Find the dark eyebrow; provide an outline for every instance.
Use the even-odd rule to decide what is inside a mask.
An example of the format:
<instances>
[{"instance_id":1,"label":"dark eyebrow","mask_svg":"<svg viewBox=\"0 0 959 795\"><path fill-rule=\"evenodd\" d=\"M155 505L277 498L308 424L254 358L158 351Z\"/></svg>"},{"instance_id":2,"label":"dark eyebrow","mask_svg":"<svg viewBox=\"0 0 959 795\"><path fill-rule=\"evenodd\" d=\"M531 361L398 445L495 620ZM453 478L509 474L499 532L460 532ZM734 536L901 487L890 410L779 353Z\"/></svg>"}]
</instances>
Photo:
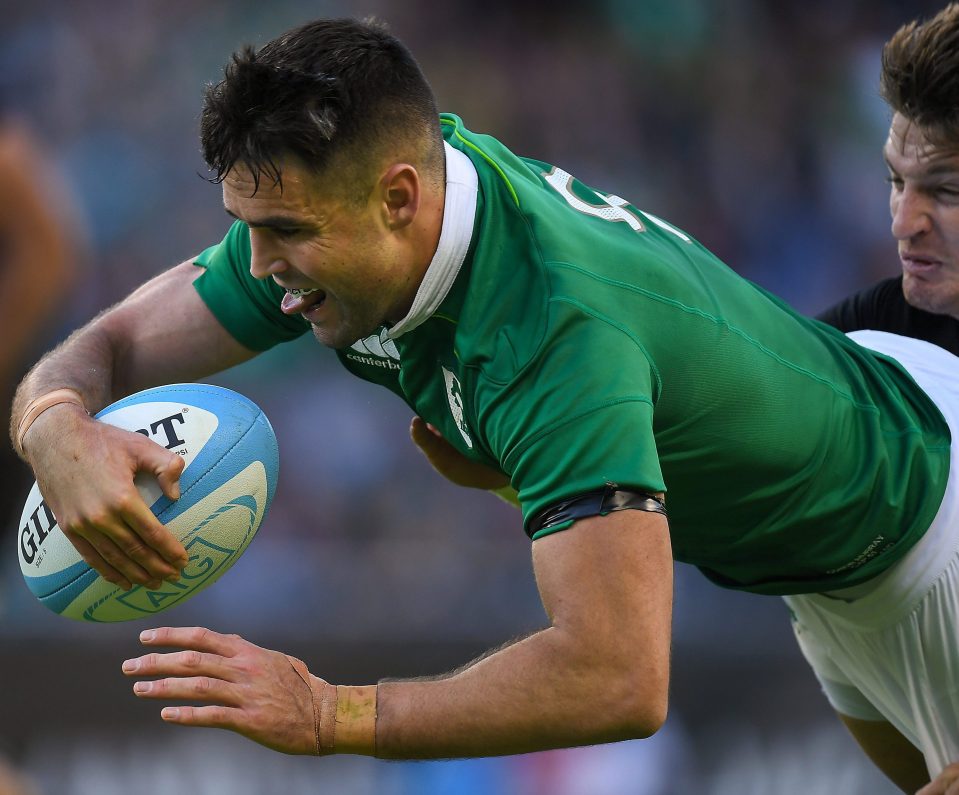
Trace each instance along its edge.
<instances>
[{"instance_id":1,"label":"dark eyebrow","mask_svg":"<svg viewBox=\"0 0 959 795\"><path fill-rule=\"evenodd\" d=\"M923 171L922 177L938 177L946 175L955 175L959 174L959 162L956 163L955 156L950 154L943 156ZM899 174L884 152L883 160L889 171L894 174Z\"/></svg>"},{"instance_id":2,"label":"dark eyebrow","mask_svg":"<svg viewBox=\"0 0 959 795\"><path fill-rule=\"evenodd\" d=\"M940 163L930 166L926 172L927 176L939 176L949 174L954 174L959 173L959 164L946 162L940 162Z\"/></svg>"},{"instance_id":3,"label":"dark eyebrow","mask_svg":"<svg viewBox=\"0 0 959 795\"><path fill-rule=\"evenodd\" d=\"M244 220L240 218L228 208L224 208L225 212L230 216L236 220L243 221L248 227L255 228L278 228L282 229L299 228L302 224L299 219L283 216L270 216L254 222Z\"/></svg>"}]
</instances>

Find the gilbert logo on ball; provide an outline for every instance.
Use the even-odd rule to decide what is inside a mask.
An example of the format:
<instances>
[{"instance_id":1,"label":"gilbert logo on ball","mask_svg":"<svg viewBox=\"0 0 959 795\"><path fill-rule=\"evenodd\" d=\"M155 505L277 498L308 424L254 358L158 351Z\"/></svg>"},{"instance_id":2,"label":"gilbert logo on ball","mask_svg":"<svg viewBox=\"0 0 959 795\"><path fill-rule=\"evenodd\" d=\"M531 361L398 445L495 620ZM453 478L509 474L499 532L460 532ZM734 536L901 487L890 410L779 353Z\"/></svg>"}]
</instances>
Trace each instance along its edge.
<instances>
[{"instance_id":1,"label":"gilbert logo on ball","mask_svg":"<svg viewBox=\"0 0 959 795\"><path fill-rule=\"evenodd\" d=\"M143 435L184 458L185 466L180 479L181 498L173 502L163 495L153 475L139 473L135 480L138 490L155 515L185 545L190 559L176 584L163 583L156 591L139 585L127 592L103 579L85 563L58 526L36 483L27 498L18 533L18 554L23 575L32 593L50 610L73 619L92 622L112 622L146 618L186 600L218 579L243 553L258 529L274 496L278 472L278 453L275 435L265 415L252 401L226 388L200 384L176 384L145 390L116 402L96 415L97 420Z\"/></svg>"}]
</instances>

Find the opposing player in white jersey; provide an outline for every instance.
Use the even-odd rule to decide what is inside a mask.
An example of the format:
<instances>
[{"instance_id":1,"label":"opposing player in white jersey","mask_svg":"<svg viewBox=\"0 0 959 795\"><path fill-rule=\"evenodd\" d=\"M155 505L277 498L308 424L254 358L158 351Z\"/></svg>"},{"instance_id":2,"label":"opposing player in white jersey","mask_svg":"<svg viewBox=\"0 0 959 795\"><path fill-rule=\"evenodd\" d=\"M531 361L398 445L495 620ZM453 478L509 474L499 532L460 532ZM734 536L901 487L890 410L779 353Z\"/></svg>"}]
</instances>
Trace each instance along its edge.
<instances>
[{"instance_id":1,"label":"opposing player in white jersey","mask_svg":"<svg viewBox=\"0 0 959 795\"><path fill-rule=\"evenodd\" d=\"M898 243L903 274L883 281L843 301L820 314L819 318L847 332L872 328L929 341L959 355L959 47L959 4L952 3L932 18L902 26L884 47L880 91L894 113L883 153L888 169L893 234ZM801 642L835 707L864 720L880 717L830 664L828 652L810 639L797 624ZM898 756L891 749L898 740L891 732L886 746L881 739L883 722L861 722L862 730L876 735L873 756L881 767L889 767ZM959 765L951 764L923 791L923 795L941 795L959 792ZM901 662L920 671L927 665L920 653ZM949 638L954 623L930 630L935 637ZM917 560L913 568L916 579L921 580L923 563ZM945 730L939 725L930 729L931 733ZM886 605L897 611L901 605Z\"/></svg>"}]
</instances>

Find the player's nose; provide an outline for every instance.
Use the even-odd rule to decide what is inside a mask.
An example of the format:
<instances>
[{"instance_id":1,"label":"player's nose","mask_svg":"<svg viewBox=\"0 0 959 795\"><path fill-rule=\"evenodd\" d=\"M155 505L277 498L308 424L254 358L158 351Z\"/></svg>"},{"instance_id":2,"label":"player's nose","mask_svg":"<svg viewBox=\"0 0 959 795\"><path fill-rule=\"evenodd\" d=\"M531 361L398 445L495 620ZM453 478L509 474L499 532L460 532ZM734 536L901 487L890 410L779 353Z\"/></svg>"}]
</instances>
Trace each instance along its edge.
<instances>
[{"instance_id":1,"label":"player's nose","mask_svg":"<svg viewBox=\"0 0 959 795\"><path fill-rule=\"evenodd\" d=\"M892 219L891 232L896 239L906 240L929 231L932 225L929 204L929 200L918 192L907 186L893 195L890 201L890 207Z\"/></svg>"},{"instance_id":2,"label":"player's nose","mask_svg":"<svg viewBox=\"0 0 959 795\"><path fill-rule=\"evenodd\" d=\"M288 270L289 264L271 244L266 234L262 231L250 228L250 237L251 250L250 271L253 278L264 279L276 274L280 274Z\"/></svg>"}]
</instances>

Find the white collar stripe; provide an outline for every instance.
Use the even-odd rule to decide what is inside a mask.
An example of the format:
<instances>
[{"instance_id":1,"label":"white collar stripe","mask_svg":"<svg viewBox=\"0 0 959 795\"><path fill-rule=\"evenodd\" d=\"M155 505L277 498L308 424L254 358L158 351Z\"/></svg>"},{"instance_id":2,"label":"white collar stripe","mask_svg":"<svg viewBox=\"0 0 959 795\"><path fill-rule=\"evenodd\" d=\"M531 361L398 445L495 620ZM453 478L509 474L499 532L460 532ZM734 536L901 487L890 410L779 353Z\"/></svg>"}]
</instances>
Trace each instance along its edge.
<instances>
[{"instance_id":1,"label":"white collar stripe","mask_svg":"<svg viewBox=\"0 0 959 795\"><path fill-rule=\"evenodd\" d=\"M418 289L409 313L389 330L387 336L394 339L415 328L433 315L449 292L464 262L471 240L478 196L478 176L475 168L467 156L444 142L446 161L446 188L442 229L435 254Z\"/></svg>"}]
</instances>

